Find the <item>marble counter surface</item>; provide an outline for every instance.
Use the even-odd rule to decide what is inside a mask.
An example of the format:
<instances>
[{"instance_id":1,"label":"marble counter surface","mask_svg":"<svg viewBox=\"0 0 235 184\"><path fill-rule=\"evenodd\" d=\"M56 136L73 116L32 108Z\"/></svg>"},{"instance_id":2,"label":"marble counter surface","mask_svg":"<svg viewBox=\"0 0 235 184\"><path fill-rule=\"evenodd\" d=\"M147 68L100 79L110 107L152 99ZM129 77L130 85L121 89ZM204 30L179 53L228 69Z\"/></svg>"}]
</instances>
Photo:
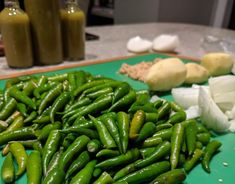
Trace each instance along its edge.
<instances>
[{"instance_id":1,"label":"marble counter surface","mask_svg":"<svg viewBox=\"0 0 235 184\"><path fill-rule=\"evenodd\" d=\"M133 54L128 52L126 48L126 44L129 38L137 36L140 36L147 39L152 40L157 36L161 34L171 34L178 35L180 39L181 44L176 50L178 54L187 56L191 57L200 58L206 51L202 46L202 41L205 36L211 35L216 37L221 40L222 39L230 41L235 41L235 31L223 29L197 25L172 23L147 23L143 24L137 24L121 25L109 26L91 27L87 27L86 30L89 33L98 35L101 39L94 41L86 41L86 60L77 62L89 62L92 60L97 60L120 56L133 55ZM40 67L36 66L28 69L13 69L8 67L6 61L5 57L0 57L0 75L18 72L24 70L33 70L39 68L52 67L54 66L46 66ZM75 62L66 62L66 61L59 65L69 65ZM234 50L235 54L235 43L233 48L232 46L230 50Z\"/></svg>"}]
</instances>

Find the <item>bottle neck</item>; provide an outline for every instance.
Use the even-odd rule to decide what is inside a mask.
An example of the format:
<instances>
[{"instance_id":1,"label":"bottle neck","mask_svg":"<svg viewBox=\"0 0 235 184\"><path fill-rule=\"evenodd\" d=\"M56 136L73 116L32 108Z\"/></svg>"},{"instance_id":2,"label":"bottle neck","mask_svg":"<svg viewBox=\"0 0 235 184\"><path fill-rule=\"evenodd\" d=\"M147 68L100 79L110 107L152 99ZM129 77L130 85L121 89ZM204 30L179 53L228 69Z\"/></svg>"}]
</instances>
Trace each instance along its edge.
<instances>
[{"instance_id":1,"label":"bottle neck","mask_svg":"<svg viewBox=\"0 0 235 184\"><path fill-rule=\"evenodd\" d=\"M5 0L4 3L5 7L7 8L11 8L18 9L19 8L19 4L18 0Z\"/></svg>"}]
</instances>

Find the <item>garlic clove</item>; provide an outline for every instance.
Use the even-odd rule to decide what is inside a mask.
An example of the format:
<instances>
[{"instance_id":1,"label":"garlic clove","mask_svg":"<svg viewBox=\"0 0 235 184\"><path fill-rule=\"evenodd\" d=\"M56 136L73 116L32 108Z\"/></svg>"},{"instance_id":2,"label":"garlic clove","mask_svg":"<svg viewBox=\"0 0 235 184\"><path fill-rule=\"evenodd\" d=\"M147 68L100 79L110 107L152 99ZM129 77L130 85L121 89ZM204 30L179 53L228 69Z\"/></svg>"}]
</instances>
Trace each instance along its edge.
<instances>
[{"instance_id":1,"label":"garlic clove","mask_svg":"<svg viewBox=\"0 0 235 184\"><path fill-rule=\"evenodd\" d=\"M180 44L179 37L176 35L171 35L163 34L157 37L153 40L153 48L155 51L170 52L175 51L175 50L179 45Z\"/></svg>"},{"instance_id":2,"label":"garlic clove","mask_svg":"<svg viewBox=\"0 0 235 184\"><path fill-rule=\"evenodd\" d=\"M129 40L127 44L127 47L128 51L136 53L140 53L147 52L152 48L152 42L146 39L141 38L140 36L135 36L137 37L134 37L130 39Z\"/></svg>"}]
</instances>

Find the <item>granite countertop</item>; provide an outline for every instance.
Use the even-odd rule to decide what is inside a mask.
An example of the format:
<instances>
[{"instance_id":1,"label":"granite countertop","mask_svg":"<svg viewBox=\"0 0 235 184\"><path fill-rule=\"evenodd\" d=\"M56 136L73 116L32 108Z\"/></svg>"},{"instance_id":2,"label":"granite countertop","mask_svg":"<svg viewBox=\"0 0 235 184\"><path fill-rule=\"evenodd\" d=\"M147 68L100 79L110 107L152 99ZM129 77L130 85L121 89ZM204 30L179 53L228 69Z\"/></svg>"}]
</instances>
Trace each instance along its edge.
<instances>
[{"instance_id":1,"label":"granite countertop","mask_svg":"<svg viewBox=\"0 0 235 184\"><path fill-rule=\"evenodd\" d=\"M91 62L90 61L122 56L133 55L133 54L128 52L126 48L126 44L129 38L137 36L140 36L147 39L152 40L157 36L161 34L171 34L178 35L180 39L181 44L176 50L178 54L196 58L200 58L207 50L203 49L202 45L202 41L205 36L211 35L216 37L220 39L224 39L230 41L235 41L235 31L223 29L197 25L188 24L172 23L146 23L142 24L138 24L120 25L110 26L88 27L86 28L86 32L98 35L101 39L94 41L86 41L86 59L83 61L77 61L80 62ZM5 57L0 57L0 75L18 72L24 70L33 70L39 68L54 67L52 66L46 66L40 67L36 66L28 69L12 69L7 66ZM66 61L59 65L69 65L75 62L66 62ZM230 48L230 50L234 50L235 54L235 46Z\"/></svg>"}]
</instances>

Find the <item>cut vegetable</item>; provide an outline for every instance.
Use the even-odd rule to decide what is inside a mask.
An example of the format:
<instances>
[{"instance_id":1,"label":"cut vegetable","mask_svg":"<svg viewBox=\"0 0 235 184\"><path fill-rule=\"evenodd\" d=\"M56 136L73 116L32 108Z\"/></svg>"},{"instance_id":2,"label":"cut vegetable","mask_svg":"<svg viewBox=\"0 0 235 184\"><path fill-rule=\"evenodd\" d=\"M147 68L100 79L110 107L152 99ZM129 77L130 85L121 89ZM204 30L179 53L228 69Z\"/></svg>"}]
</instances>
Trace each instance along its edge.
<instances>
[{"instance_id":1,"label":"cut vegetable","mask_svg":"<svg viewBox=\"0 0 235 184\"><path fill-rule=\"evenodd\" d=\"M176 102L177 103L181 106L186 109L192 106L198 105L198 101L199 89L197 88L173 88L171 92L173 97Z\"/></svg>"},{"instance_id":2,"label":"cut vegetable","mask_svg":"<svg viewBox=\"0 0 235 184\"><path fill-rule=\"evenodd\" d=\"M201 119L202 123L206 125L207 127L208 128L213 130L217 132L226 132L230 126L230 124L228 120L228 118L219 108L213 100L211 96L202 88L200 88L198 102L201 113Z\"/></svg>"},{"instance_id":3,"label":"cut vegetable","mask_svg":"<svg viewBox=\"0 0 235 184\"><path fill-rule=\"evenodd\" d=\"M192 119L200 117L200 111L198 106L191 106L191 107L186 110L185 109L186 115L186 119Z\"/></svg>"},{"instance_id":4,"label":"cut vegetable","mask_svg":"<svg viewBox=\"0 0 235 184\"><path fill-rule=\"evenodd\" d=\"M214 95L223 93L235 91L235 76L231 75L227 75L223 76L210 78L208 82L209 82L209 87L212 95L214 98Z\"/></svg>"},{"instance_id":5,"label":"cut vegetable","mask_svg":"<svg viewBox=\"0 0 235 184\"><path fill-rule=\"evenodd\" d=\"M217 94L213 96L213 98L215 102L220 108L223 111L228 111L232 109L235 103L235 91L232 92L224 93Z\"/></svg>"},{"instance_id":6,"label":"cut vegetable","mask_svg":"<svg viewBox=\"0 0 235 184\"><path fill-rule=\"evenodd\" d=\"M230 125L229 129L231 132L235 132L235 119L234 119L230 121Z\"/></svg>"},{"instance_id":7,"label":"cut vegetable","mask_svg":"<svg viewBox=\"0 0 235 184\"><path fill-rule=\"evenodd\" d=\"M209 85L212 96L212 97L217 105L219 106L222 111L231 111L235 103L235 76L229 75L225 75L227 76L214 77L209 79Z\"/></svg>"},{"instance_id":8,"label":"cut vegetable","mask_svg":"<svg viewBox=\"0 0 235 184\"><path fill-rule=\"evenodd\" d=\"M226 111L225 114L230 120L233 119L235 119L235 104L231 109L233 110L229 111Z\"/></svg>"}]
</instances>

